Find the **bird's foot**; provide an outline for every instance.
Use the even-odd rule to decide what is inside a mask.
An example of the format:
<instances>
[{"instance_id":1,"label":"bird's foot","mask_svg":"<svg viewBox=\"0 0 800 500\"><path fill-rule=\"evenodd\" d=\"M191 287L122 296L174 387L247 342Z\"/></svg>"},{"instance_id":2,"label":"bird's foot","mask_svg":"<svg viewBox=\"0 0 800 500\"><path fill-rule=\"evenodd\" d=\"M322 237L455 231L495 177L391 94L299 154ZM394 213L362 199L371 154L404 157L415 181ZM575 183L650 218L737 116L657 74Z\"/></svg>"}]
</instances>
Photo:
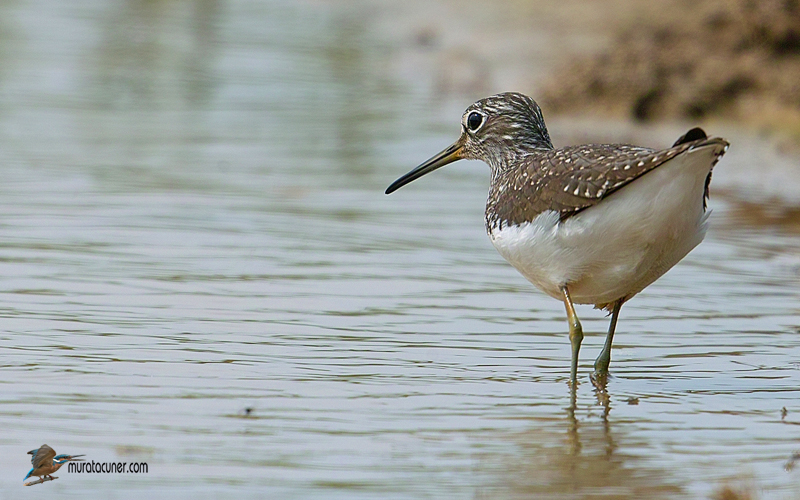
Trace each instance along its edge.
<instances>
[{"instance_id":1,"label":"bird's foot","mask_svg":"<svg viewBox=\"0 0 800 500\"><path fill-rule=\"evenodd\" d=\"M26 483L23 484L26 486L30 486L38 484L41 484L45 482L50 481L57 479L59 478L55 476L46 476L44 477L40 477L38 480Z\"/></svg>"},{"instance_id":2,"label":"bird's foot","mask_svg":"<svg viewBox=\"0 0 800 500\"><path fill-rule=\"evenodd\" d=\"M602 370L594 369L596 370L590 374L590 379L595 388L599 391L604 391L605 393L609 377L608 369Z\"/></svg>"}]
</instances>

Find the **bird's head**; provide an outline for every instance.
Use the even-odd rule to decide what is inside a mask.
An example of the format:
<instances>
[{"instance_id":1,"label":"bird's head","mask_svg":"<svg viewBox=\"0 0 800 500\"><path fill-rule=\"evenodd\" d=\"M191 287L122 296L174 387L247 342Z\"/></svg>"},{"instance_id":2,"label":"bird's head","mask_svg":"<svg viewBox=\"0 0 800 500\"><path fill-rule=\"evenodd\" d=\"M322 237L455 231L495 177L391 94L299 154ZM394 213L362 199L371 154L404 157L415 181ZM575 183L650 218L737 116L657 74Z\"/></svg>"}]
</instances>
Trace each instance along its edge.
<instances>
[{"instance_id":1,"label":"bird's head","mask_svg":"<svg viewBox=\"0 0 800 500\"><path fill-rule=\"evenodd\" d=\"M387 188L386 195L428 173L460 159L475 159L484 161L491 167L493 174L498 172L518 158L522 157L536 149L549 149L553 148L540 108L533 99L520 93L508 92L481 99L467 108L461 117L461 136L450 146L398 179Z\"/></svg>"}]
</instances>

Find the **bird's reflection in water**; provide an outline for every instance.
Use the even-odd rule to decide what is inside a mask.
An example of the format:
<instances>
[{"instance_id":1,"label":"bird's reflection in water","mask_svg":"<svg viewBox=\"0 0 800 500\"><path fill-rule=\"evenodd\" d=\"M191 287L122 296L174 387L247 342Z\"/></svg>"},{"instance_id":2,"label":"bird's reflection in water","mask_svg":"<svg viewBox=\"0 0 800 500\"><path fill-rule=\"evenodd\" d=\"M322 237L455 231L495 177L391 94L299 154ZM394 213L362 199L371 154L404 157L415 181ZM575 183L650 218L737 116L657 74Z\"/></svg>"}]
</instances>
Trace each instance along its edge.
<instances>
[{"instance_id":1,"label":"bird's reflection in water","mask_svg":"<svg viewBox=\"0 0 800 500\"><path fill-rule=\"evenodd\" d=\"M616 448L610 428L609 416L611 408L611 398L607 388L608 375L607 374L592 378L595 394L597 399L598 405L602 408L601 419L606 439L606 455L611 456ZM573 416L574 419L574 411Z\"/></svg>"},{"instance_id":2,"label":"bird's reflection in water","mask_svg":"<svg viewBox=\"0 0 800 500\"><path fill-rule=\"evenodd\" d=\"M597 404L601 411L600 418L603 440L605 443L603 447L605 456L611 458L616 448L611 430L611 426L609 420L609 416L611 408L611 399L607 387L607 374L600 378L592 378ZM570 455L577 457L581 455L582 449L581 438L579 430L579 422L576 416L577 404L577 386L570 383L570 405L567 409L567 434L569 443Z\"/></svg>"},{"instance_id":3,"label":"bird's reflection in water","mask_svg":"<svg viewBox=\"0 0 800 500\"><path fill-rule=\"evenodd\" d=\"M575 498L654 499L678 497L685 493L680 478L673 477L667 470L660 470L642 462L640 456L627 453L626 450L638 450L647 445L629 434L622 423L616 423L610 418L613 399L605 381L594 386L597 405L587 409L574 406L575 391L571 389L571 404L567 409L567 418L559 417L539 419L527 430L514 436L515 452L503 455L498 464L486 463L494 459L487 458L483 465L494 471L490 484L483 488L476 494L476 498L520 498L571 499Z\"/></svg>"}]
</instances>

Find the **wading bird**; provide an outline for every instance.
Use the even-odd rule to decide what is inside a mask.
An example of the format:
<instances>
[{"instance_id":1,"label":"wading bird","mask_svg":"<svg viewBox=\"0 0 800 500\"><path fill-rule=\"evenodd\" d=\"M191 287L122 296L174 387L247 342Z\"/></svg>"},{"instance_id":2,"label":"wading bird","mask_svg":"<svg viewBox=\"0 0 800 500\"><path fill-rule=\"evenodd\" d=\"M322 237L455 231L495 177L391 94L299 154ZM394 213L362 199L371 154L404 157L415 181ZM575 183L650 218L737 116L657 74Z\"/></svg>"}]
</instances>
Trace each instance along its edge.
<instances>
[{"instance_id":1,"label":"wading bird","mask_svg":"<svg viewBox=\"0 0 800 500\"><path fill-rule=\"evenodd\" d=\"M565 304L572 350L570 379L573 390L576 386L579 349L584 334L573 304L591 304L612 314L604 347L596 361L594 375L604 383L611 357L611 347L621 305L667 272L703 240L707 226L707 201L712 170L730 144L722 138L709 138L700 128L693 128L667 149L660 150L628 145L590 144L554 149L540 109L534 100L520 93L504 93L479 100L467 108L462 117L460 138L453 144L395 181L386 189L386 195L424 175L459 159L478 159L490 165L491 180L485 214L486 231L498 252L536 287Z\"/></svg>"}]
</instances>

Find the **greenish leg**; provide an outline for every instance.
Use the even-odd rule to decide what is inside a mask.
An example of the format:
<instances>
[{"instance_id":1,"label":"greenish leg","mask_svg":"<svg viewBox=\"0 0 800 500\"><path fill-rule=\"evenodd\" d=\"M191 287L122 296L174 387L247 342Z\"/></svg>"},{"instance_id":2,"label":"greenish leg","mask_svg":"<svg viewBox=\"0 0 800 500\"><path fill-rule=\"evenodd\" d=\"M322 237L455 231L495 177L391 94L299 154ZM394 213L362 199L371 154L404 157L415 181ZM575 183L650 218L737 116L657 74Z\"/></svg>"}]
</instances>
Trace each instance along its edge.
<instances>
[{"instance_id":1,"label":"greenish leg","mask_svg":"<svg viewBox=\"0 0 800 500\"><path fill-rule=\"evenodd\" d=\"M577 386L577 372L579 351L583 336L581 324L575 312L573 304L566 286L561 289L562 292L567 314L569 325L569 336L572 348L572 359L570 377L571 384L574 390Z\"/></svg>"},{"instance_id":2,"label":"greenish leg","mask_svg":"<svg viewBox=\"0 0 800 500\"><path fill-rule=\"evenodd\" d=\"M611 320L608 333L602 350L596 360L594 365L595 373L595 377L605 377L607 376L611 358L611 351L614 333L615 331L618 317L622 304L623 300L621 299L614 303Z\"/></svg>"}]
</instances>

